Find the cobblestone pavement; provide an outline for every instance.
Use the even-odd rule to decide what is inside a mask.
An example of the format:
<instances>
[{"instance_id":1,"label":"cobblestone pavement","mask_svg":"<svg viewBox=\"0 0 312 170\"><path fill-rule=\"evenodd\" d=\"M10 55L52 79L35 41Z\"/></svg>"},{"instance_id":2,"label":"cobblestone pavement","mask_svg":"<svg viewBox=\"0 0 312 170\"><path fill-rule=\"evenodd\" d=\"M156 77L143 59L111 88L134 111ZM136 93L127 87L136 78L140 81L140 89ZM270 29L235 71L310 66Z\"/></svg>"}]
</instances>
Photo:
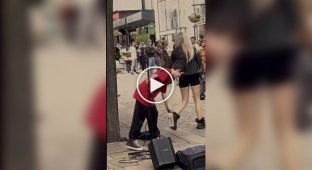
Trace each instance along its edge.
<instances>
[{"instance_id":1,"label":"cobblestone pavement","mask_svg":"<svg viewBox=\"0 0 312 170\"><path fill-rule=\"evenodd\" d=\"M186 108L181 114L178 124L178 130L174 131L169 128L168 121L167 113L163 104L156 105L159 111L158 126L160 129L161 135L171 137L175 150L176 151L191 146L203 144L205 143L205 130L197 130L196 127L194 109L194 103L191 98L192 97L190 94L190 102ZM134 106L135 101L132 96L136 86L136 81L139 75L123 74L118 74L118 94L120 95L118 99L119 105L119 113L121 133L121 137L127 137L132 118ZM151 160L143 160L139 162L135 163L119 163L120 160L124 159L128 159L128 155L129 151L126 147L125 142L109 143L108 146L108 169L117 170L125 169L129 170L144 169L144 170L153 169ZM179 91L178 86L176 86L173 94L169 100L169 105L174 108L181 100ZM141 131L145 130L144 125ZM204 101L201 103L204 104Z\"/></svg>"}]
</instances>

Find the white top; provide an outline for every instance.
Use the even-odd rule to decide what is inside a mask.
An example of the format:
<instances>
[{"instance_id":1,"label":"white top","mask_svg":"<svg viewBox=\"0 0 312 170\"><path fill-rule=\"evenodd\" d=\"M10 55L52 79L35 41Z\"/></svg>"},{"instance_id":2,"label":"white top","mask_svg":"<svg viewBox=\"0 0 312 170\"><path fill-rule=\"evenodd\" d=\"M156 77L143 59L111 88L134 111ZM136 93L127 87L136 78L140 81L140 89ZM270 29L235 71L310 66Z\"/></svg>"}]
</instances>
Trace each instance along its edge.
<instances>
[{"instance_id":1,"label":"white top","mask_svg":"<svg viewBox=\"0 0 312 170\"><path fill-rule=\"evenodd\" d=\"M196 43L193 45L198 53L199 49L200 51L200 46Z\"/></svg>"},{"instance_id":2,"label":"white top","mask_svg":"<svg viewBox=\"0 0 312 170\"><path fill-rule=\"evenodd\" d=\"M135 60L137 57L137 51L135 47L131 46L129 50L131 54L131 60Z\"/></svg>"}]
</instances>

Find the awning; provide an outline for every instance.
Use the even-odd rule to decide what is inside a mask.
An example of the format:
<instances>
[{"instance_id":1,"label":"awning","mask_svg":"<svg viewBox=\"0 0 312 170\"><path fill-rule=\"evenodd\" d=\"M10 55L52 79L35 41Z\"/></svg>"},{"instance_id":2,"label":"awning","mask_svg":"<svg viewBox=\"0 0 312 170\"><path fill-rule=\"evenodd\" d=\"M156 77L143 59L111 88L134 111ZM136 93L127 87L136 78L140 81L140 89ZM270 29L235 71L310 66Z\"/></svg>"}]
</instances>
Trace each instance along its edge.
<instances>
[{"instance_id":1,"label":"awning","mask_svg":"<svg viewBox=\"0 0 312 170\"><path fill-rule=\"evenodd\" d=\"M130 29L135 29L141 27L146 26L150 24L155 22L154 13L154 11L152 10L144 10L146 11L141 11L131 15L124 18L122 18L113 22L114 29L115 28L120 29L124 29L127 27L127 29L132 30ZM127 25L126 24L127 21Z\"/></svg>"}]
</instances>

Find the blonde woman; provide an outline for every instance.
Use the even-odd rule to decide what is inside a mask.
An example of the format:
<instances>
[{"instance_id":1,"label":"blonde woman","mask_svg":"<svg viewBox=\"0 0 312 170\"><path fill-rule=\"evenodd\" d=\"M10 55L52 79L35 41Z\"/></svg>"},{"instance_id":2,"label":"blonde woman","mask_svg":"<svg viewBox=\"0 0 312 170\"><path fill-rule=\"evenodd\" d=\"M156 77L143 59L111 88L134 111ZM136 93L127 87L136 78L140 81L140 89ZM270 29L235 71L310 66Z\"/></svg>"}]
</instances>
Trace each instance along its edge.
<instances>
[{"instance_id":1,"label":"blonde woman","mask_svg":"<svg viewBox=\"0 0 312 170\"><path fill-rule=\"evenodd\" d=\"M195 120L197 123L197 129L205 129L205 120L202 114L200 100L200 76L201 72L202 60L200 55L192 44L190 38L186 34L182 33L178 33L175 38L175 48L172 52L171 57L172 63L173 65L180 64L184 65L184 71L183 69L184 74L179 78L179 85L182 98L182 101L173 113L173 124L170 129L177 130L177 121L180 117L180 113L184 110L189 101L189 92L190 88L193 94L193 97L195 104L196 119Z\"/></svg>"}]
</instances>

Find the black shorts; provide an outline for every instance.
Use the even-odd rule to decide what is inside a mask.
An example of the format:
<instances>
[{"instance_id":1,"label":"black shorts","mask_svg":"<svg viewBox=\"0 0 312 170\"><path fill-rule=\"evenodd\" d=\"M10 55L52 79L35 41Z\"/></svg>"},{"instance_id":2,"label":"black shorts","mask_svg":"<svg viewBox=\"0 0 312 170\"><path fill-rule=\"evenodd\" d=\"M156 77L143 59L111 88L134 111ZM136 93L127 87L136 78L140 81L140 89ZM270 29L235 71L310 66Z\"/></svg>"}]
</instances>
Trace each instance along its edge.
<instances>
[{"instance_id":1,"label":"black shorts","mask_svg":"<svg viewBox=\"0 0 312 170\"><path fill-rule=\"evenodd\" d=\"M296 54L294 49L282 49L268 52L256 53L249 53L238 57L234 59L234 60L231 64L230 75L229 79L231 88L234 90L246 90L250 89L255 88L263 83L271 86L278 85L285 82L290 81L294 79L294 74L295 58Z\"/></svg>"},{"instance_id":2,"label":"black shorts","mask_svg":"<svg viewBox=\"0 0 312 170\"><path fill-rule=\"evenodd\" d=\"M191 86L195 86L200 84L200 73L195 73L197 74L187 75L181 76L179 79L179 87L182 88Z\"/></svg>"}]
</instances>

